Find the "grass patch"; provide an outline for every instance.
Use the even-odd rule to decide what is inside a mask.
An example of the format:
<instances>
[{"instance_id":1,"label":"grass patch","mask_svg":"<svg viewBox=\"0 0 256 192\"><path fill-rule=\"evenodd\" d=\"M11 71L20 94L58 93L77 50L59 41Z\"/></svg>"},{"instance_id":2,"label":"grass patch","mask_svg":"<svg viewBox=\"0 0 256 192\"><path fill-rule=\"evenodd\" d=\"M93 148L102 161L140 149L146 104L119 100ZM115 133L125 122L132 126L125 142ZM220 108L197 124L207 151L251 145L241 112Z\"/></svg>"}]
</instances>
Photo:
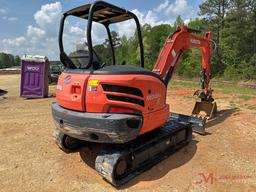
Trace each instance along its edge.
<instances>
[{"instance_id":1,"label":"grass patch","mask_svg":"<svg viewBox=\"0 0 256 192\"><path fill-rule=\"evenodd\" d=\"M229 102L231 108L234 109L238 108L237 107L236 103L235 103L232 101Z\"/></svg>"},{"instance_id":2,"label":"grass patch","mask_svg":"<svg viewBox=\"0 0 256 192\"><path fill-rule=\"evenodd\" d=\"M185 96L182 98L189 99L195 99L197 97L191 96Z\"/></svg>"},{"instance_id":3,"label":"grass patch","mask_svg":"<svg viewBox=\"0 0 256 192\"><path fill-rule=\"evenodd\" d=\"M250 110L256 110L256 106L248 106L247 108Z\"/></svg>"},{"instance_id":4,"label":"grass patch","mask_svg":"<svg viewBox=\"0 0 256 192\"><path fill-rule=\"evenodd\" d=\"M230 108L234 110L236 112L242 111L241 110L237 105L235 102L231 101L230 101L229 105L230 103Z\"/></svg>"},{"instance_id":5,"label":"grass patch","mask_svg":"<svg viewBox=\"0 0 256 192\"><path fill-rule=\"evenodd\" d=\"M212 88L218 91L221 91L223 93L230 94L234 93L235 94L249 95L252 96L256 94L256 89L247 87L240 86L235 83L231 83L227 84L222 82L213 82L211 85Z\"/></svg>"},{"instance_id":6,"label":"grass patch","mask_svg":"<svg viewBox=\"0 0 256 192\"><path fill-rule=\"evenodd\" d=\"M217 92L219 92L229 94L239 94L243 95L240 97L245 100L248 100L255 97L256 93L256 89L255 88L245 87L237 85L238 84L234 82L224 83L220 81L212 81L211 84L212 89L213 89ZM174 80L170 82L170 88L173 87L183 87L187 88L200 89L201 86L199 82L197 82L194 80L188 81L190 80Z\"/></svg>"},{"instance_id":7,"label":"grass patch","mask_svg":"<svg viewBox=\"0 0 256 192\"><path fill-rule=\"evenodd\" d=\"M248 95L238 95L238 98L246 101L251 99L255 97Z\"/></svg>"},{"instance_id":8,"label":"grass patch","mask_svg":"<svg viewBox=\"0 0 256 192\"><path fill-rule=\"evenodd\" d=\"M169 85L171 86L169 87L185 87L192 88L196 88L201 85L199 83L194 81L180 80L174 80L172 81L171 81Z\"/></svg>"},{"instance_id":9,"label":"grass patch","mask_svg":"<svg viewBox=\"0 0 256 192\"><path fill-rule=\"evenodd\" d=\"M183 97L186 99L191 99L196 98L194 96L190 96L188 95Z\"/></svg>"},{"instance_id":10,"label":"grass patch","mask_svg":"<svg viewBox=\"0 0 256 192\"><path fill-rule=\"evenodd\" d=\"M235 103L231 101L230 104L230 109L231 109L235 112L240 112L241 110Z\"/></svg>"}]
</instances>

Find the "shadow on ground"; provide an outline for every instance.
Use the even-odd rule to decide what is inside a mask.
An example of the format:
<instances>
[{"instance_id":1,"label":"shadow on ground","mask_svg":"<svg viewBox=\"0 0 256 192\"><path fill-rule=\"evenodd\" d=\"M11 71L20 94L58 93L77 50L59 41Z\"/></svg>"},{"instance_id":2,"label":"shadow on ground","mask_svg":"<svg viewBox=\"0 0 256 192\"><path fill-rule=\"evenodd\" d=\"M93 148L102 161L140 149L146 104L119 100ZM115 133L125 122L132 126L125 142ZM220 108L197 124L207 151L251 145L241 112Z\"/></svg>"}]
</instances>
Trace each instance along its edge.
<instances>
[{"instance_id":1,"label":"shadow on ground","mask_svg":"<svg viewBox=\"0 0 256 192\"><path fill-rule=\"evenodd\" d=\"M229 117L236 112L238 112L239 109L237 108L233 108L229 109L226 109L218 111L216 117L208 121L207 122L205 128L207 129L223 122Z\"/></svg>"},{"instance_id":2,"label":"shadow on ground","mask_svg":"<svg viewBox=\"0 0 256 192\"><path fill-rule=\"evenodd\" d=\"M80 156L82 160L83 160L85 164L89 166L93 169L95 168L95 162L96 158L103 146L103 144L97 143L88 143L88 145L79 151Z\"/></svg>"},{"instance_id":3,"label":"shadow on ground","mask_svg":"<svg viewBox=\"0 0 256 192\"><path fill-rule=\"evenodd\" d=\"M0 96L4 95L8 93L7 91L0 89Z\"/></svg>"},{"instance_id":4,"label":"shadow on ground","mask_svg":"<svg viewBox=\"0 0 256 192\"><path fill-rule=\"evenodd\" d=\"M148 181L157 180L161 178L167 174L170 171L185 164L191 160L195 154L197 149L197 145L196 147L197 142L196 140L192 140L189 144L178 151L171 155L166 159L162 161L148 170L134 178L124 185L118 188L119 189L125 189L137 184L141 181ZM98 153L100 150L102 146L102 144L94 144L90 146L82 149L79 153L81 158L84 162L87 165L94 169L95 165L94 163Z\"/></svg>"}]
</instances>

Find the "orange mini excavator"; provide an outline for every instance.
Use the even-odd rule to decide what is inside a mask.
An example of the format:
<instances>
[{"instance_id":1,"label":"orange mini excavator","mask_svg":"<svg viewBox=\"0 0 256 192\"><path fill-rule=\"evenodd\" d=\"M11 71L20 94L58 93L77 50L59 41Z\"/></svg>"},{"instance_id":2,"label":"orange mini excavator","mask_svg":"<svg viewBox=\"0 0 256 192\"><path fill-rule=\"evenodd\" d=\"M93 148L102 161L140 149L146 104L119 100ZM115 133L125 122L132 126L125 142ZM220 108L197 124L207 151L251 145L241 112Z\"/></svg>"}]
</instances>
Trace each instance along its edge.
<instances>
[{"instance_id":1,"label":"orange mini excavator","mask_svg":"<svg viewBox=\"0 0 256 192\"><path fill-rule=\"evenodd\" d=\"M210 63L212 52L212 32L207 32L204 38L193 35L197 30L190 29L184 26L180 27L171 35L167 39L152 72L144 68L144 52L139 20L134 13L102 1L97 2L78 7L64 13L60 25L59 37L60 59L65 68L58 80L56 95L56 102L52 103L52 113L57 127L56 136L56 142L61 149L66 152L72 152L89 143L103 143L102 148L95 159L95 169L108 181L116 186L121 185L140 173L152 166L191 141L192 135L192 126L204 123L204 119L196 117L169 113L169 106L166 102L167 86L183 53L191 47L202 47L202 89L196 92L203 103L197 104L195 111L200 111L204 103L208 108L205 113L212 116L216 110L216 105L213 101L212 91L209 87L210 77ZM115 64L115 51L109 25L124 21L133 19L136 23L140 56L140 67ZM87 43L81 41L76 51L71 55L66 54L63 44L63 32L65 19L70 16L76 17L87 21ZM101 62L92 44L92 22L101 23L105 28L108 35L112 58L112 66L106 66ZM203 133L203 130L199 131L195 128L199 132Z\"/></svg>"}]
</instances>

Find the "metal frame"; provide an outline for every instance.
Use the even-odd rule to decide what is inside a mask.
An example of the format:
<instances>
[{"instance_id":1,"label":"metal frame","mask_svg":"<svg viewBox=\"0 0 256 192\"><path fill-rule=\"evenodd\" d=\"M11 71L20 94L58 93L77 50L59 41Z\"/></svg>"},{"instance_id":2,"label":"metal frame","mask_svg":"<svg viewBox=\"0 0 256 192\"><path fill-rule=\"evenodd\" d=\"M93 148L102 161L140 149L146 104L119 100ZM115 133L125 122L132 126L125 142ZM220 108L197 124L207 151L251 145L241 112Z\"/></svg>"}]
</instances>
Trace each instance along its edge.
<instances>
[{"instance_id":1,"label":"metal frame","mask_svg":"<svg viewBox=\"0 0 256 192\"><path fill-rule=\"evenodd\" d=\"M97 66L92 62L93 58L93 49L91 32L92 28L93 17L94 11L97 6L100 6L112 8L121 12L123 12L127 14L132 18L133 18L136 24L138 38L140 49L140 63L142 68L144 68L144 51L142 38L139 20L138 19L136 15L126 10L113 5L105 2L103 1L97 1L90 5L90 6L88 14L87 33L87 40L89 55L89 63L85 68L85 69L89 69L93 64L93 70L97 69ZM68 68L75 69L77 68L66 54L63 47L63 38L62 40L63 35L64 25L66 17L72 15L69 10L65 13L64 13L62 19L61 17L59 32L59 37L58 39L59 43L60 55L60 59L64 66ZM112 40L111 33L109 27L111 23L102 23L105 27L107 32L112 54L112 64L114 65L116 64L115 53Z\"/></svg>"}]
</instances>

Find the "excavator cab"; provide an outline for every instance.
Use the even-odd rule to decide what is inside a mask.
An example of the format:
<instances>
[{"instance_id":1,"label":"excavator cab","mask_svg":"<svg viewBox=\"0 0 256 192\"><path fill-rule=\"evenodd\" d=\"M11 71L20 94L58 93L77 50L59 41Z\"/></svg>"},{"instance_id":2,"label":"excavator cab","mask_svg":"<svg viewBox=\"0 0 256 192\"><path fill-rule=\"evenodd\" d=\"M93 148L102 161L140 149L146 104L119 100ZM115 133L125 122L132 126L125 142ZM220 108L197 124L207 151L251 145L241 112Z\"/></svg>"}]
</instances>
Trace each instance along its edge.
<instances>
[{"instance_id":1,"label":"excavator cab","mask_svg":"<svg viewBox=\"0 0 256 192\"><path fill-rule=\"evenodd\" d=\"M98 55L93 47L93 41L95 41L92 33L94 24L99 26L105 28L107 36L111 51L112 65L116 65L115 51L114 46L115 46L111 35L111 29L112 24L116 24L122 22L130 20L134 20L137 30L138 40L140 52L140 66L144 69L144 55L142 39L139 20L135 14L131 12L111 4L107 3L103 1L97 1L94 3L81 6L68 11L64 13L60 23L59 38L60 59L63 64L66 68L75 69L89 69L96 70L104 67L104 63L101 62ZM65 41L64 40L68 33L64 35L64 29L68 30L69 21L66 20L70 17L77 17L77 23L86 23L87 26L83 25L86 29L85 37L79 39L84 42L80 42L76 44L76 49L69 53L68 48L64 46ZM80 32L81 29L73 27L69 30L75 32L69 35L73 35ZM67 39L67 46L70 46L70 43Z\"/></svg>"}]
</instances>

